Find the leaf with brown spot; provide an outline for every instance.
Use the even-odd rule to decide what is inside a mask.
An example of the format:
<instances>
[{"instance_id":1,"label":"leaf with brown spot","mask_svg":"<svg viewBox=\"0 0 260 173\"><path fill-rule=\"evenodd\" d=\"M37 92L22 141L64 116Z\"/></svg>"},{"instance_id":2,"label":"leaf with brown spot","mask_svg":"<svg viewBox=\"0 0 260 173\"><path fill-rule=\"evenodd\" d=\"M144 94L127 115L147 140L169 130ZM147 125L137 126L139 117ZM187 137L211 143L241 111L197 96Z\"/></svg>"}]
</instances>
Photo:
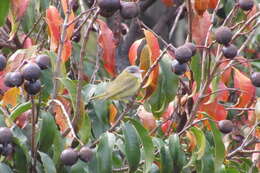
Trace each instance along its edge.
<instances>
[{"instance_id":1,"label":"leaf with brown spot","mask_svg":"<svg viewBox=\"0 0 260 173\"><path fill-rule=\"evenodd\" d=\"M13 107L17 105L17 100L20 95L20 89L16 87L15 87L8 89L4 94L4 95L2 99L3 103L2 105L4 106L11 105Z\"/></svg>"},{"instance_id":2,"label":"leaf with brown spot","mask_svg":"<svg viewBox=\"0 0 260 173\"><path fill-rule=\"evenodd\" d=\"M192 22L192 33L193 39L197 45L203 45L205 43L205 39L207 35L208 30L211 24L211 15L206 11L202 16L196 15L193 17ZM209 36L209 40L208 43L212 42L211 41Z\"/></svg>"},{"instance_id":3,"label":"leaf with brown spot","mask_svg":"<svg viewBox=\"0 0 260 173\"><path fill-rule=\"evenodd\" d=\"M98 43L101 47L103 49L103 53L102 57L104 62L104 66L105 68L112 77L116 76L116 71L115 67L116 63L115 56L115 50L116 46L114 41L114 37L113 33L106 23L99 19L96 20L99 25L100 31L98 37Z\"/></svg>"},{"instance_id":4,"label":"leaf with brown spot","mask_svg":"<svg viewBox=\"0 0 260 173\"><path fill-rule=\"evenodd\" d=\"M235 106L235 107L242 108L250 106L250 105L255 97L256 92L256 88L253 85L251 81L247 76L237 69L233 67L234 73L234 88L236 88L244 92L240 92L240 95L237 103Z\"/></svg>"},{"instance_id":5,"label":"leaf with brown spot","mask_svg":"<svg viewBox=\"0 0 260 173\"><path fill-rule=\"evenodd\" d=\"M48 26L49 31L51 40L50 45L50 47L52 51L56 51L58 47L60 39L60 37L61 33L60 28L63 22L63 19L61 18L57 8L53 6L51 6L47 9L46 10L46 22Z\"/></svg>"}]
</instances>

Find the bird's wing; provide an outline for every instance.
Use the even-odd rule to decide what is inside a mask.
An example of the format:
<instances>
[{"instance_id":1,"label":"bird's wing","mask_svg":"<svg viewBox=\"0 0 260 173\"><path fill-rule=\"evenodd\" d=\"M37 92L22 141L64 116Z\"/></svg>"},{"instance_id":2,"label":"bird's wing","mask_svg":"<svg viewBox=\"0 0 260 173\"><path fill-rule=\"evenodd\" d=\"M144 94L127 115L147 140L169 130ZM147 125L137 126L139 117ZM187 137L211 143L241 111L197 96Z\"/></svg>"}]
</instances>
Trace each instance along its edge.
<instances>
[{"instance_id":1,"label":"bird's wing","mask_svg":"<svg viewBox=\"0 0 260 173\"><path fill-rule=\"evenodd\" d=\"M138 79L134 76L130 75L126 76L119 75L115 80L108 84L106 91L103 93L92 98L95 99L104 99L102 100L108 99L117 95L118 95L123 92L127 92L127 90L135 86Z\"/></svg>"}]
</instances>

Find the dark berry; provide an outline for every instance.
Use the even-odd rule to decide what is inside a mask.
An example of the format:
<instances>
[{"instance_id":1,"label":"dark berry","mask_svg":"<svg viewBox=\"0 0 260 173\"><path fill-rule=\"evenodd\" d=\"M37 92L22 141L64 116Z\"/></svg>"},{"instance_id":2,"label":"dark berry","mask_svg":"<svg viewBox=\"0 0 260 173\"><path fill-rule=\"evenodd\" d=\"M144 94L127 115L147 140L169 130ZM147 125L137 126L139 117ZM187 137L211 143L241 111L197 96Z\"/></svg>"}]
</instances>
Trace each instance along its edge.
<instances>
[{"instance_id":1,"label":"dark berry","mask_svg":"<svg viewBox=\"0 0 260 173\"><path fill-rule=\"evenodd\" d=\"M3 146L2 155L7 156L11 155L13 152L13 147L11 143L9 143Z\"/></svg>"},{"instance_id":2,"label":"dark berry","mask_svg":"<svg viewBox=\"0 0 260 173\"><path fill-rule=\"evenodd\" d=\"M196 45L194 43L188 42L189 43L186 43L183 45L187 47L191 50L192 54L193 57L196 53Z\"/></svg>"},{"instance_id":3,"label":"dark berry","mask_svg":"<svg viewBox=\"0 0 260 173\"><path fill-rule=\"evenodd\" d=\"M233 35L232 31L227 27L224 26L220 27L216 30L215 34L216 38L216 40L218 43L226 45L231 41Z\"/></svg>"},{"instance_id":4,"label":"dark berry","mask_svg":"<svg viewBox=\"0 0 260 173\"><path fill-rule=\"evenodd\" d=\"M82 161L87 162L89 162L92 158L93 154L92 150L88 147L85 146L81 148L79 152L79 157Z\"/></svg>"},{"instance_id":5,"label":"dark berry","mask_svg":"<svg viewBox=\"0 0 260 173\"><path fill-rule=\"evenodd\" d=\"M233 59L236 55L237 57L237 51L238 51L236 47L237 46L232 45L234 44L229 44L231 45L225 46L223 47L222 50L224 56L228 59Z\"/></svg>"},{"instance_id":6,"label":"dark berry","mask_svg":"<svg viewBox=\"0 0 260 173\"><path fill-rule=\"evenodd\" d=\"M77 44L80 40L81 36L80 32L73 34L72 39L72 41L76 42Z\"/></svg>"},{"instance_id":7,"label":"dark berry","mask_svg":"<svg viewBox=\"0 0 260 173\"><path fill-rule=\"evenodd\" d=\"M5 75L4 82L7 87L14 87L14 86L18 87L22 85L23 81L24 81L21 73L19 72L9 72Z\"/></svg>"},{"instance_id":8,"label":"dark berry","mask_svg":"<svg viewBox=\"0 0 260 173\"><path fill-rule=\"evenodd\" d=\"M121 1L121 7L120 12L121 16L125 19L130 19L138 16L140 12L140 9L137 3L135 2L125 2Z\"/></svg>"},{"instance_id":9,"label":"dark berry","mask_svg":"<svg viewBox=\"0 0 260 173\"><path fill-rule=\"evenodd\" d=\"M182 47L178 47L175 52L176 59L180 62L178 63L182 63L180 64L188 62L191 58L192 56L192 52L189 48L185 46L180 46Z\"/></svg>"},{"instance_id":10,"label":"dark berry","mask_svg":"<svg viewBox=\"0 0 260 173\"><path fill-rule=\"evenodd\" d=\"M10 129L6 127L0 127L0 143L2 144L6 144L11 143L13 137L12 133Z\"/></svg>"},{"instance_id":11,"label":"dark berry","mask_svg":"<svg viewBox=\"0 0 260 173\"><path fill-rule=\"evenodd\" d=\"M3 71L5 69L7 62L7 60L5 56L0 54L0 71Z\"/></svg>"},{"instance_id":12,"label":"dark berry","mask_svg":"<svg viewBox=\"0 0 260 173\"><path fill-rule=\"evenodd\" d=\"M239 0L238 4L239 2L239 6L242 10L247 11L251 10L252 9L254 5L254 1L252 0Z\"/></svg>"},{"instance_id":13,"label":"dark berry","mask_svg":"<svg viewBox=\"0 0 260 173\"><path fill-rule=\"evenodd\" d=\"M51 62L50 61L50 57L48 55L42 54L43 55L39 55L36 57L36 61L37 65L42 69L40 70L48 69L46 68L50 67Z\"/></svg>"},{"instance_id":14,"label":"dark berry","mask_svg":"<svg viewBox=\"0 0 260 173\"><path fill-rule=\"evenodd\" d=\"M78 159L78 153L71 148L69 148L64 150L63 150L61 154L60 158L63 164L66 165L70 166L76 163Z\"/></svg>"},{"instance_id":15,"label":"dark berry","mask_svg":"<svg viewBox=\"0 0 260 173\"><path fill-rule=\"evenodd\" d=\"M120 0L97 0L98 6L99 6L101 10L115 11L119 9L120 9Z\"/></svg>"},{"instance_id":16,"label":"dark berry","mask_svg":"<svg viewBox=\"0 0 260 173\"><path fill-rule=\"evenodd\" d=\"M222 120L218 122L219 129L222 133L226 134L231 132L233 129L233 125L232 121L228 120Z\"/></svg>"},{"instance_id":17,"label":"dark berry","mask_svg":"<svg viewBox=\"0 0 260 173\"><path fill-rule=\"evenodd\" d=\"M41 84L40 80L36 80L38 81L25 81L24 84L24 88L27 93L31 95L35 95L40 92L41 88Z\"/></svg>"},{"instance_id":18,"label":"dark berry","mask_svg":"<svg viewBox=\"0 0 260 173\"><path fill-rule=\"evenodd\" d=\"M23 78L30 81L34 81L40 78L41 73L41 69L40 68L37 64L33 63L29 63L25 65L22 69L22 74Z\"/></svg>"},{"instance_id":19,"label":"dark berry","mask_svg":"<svg viewBox=\"0 0 260 173\"><path fill-rule=\"evenodd\" d=\"M186 63L180 64L177 60L173 60L171 68L173 72L177 75L180 75L184 74L187 70L187 64Z\"/></svg>"},{"instance_id":20,"label":"dark berry","mask_svg":"<svg viewBox=\"0 0 260 173\"><path fill-rule=\"evenodd\" d=\"M254 72L251 76L251 80L253 85L256 87L260 87L260 72Z\"/></svg>"}]
</instances>

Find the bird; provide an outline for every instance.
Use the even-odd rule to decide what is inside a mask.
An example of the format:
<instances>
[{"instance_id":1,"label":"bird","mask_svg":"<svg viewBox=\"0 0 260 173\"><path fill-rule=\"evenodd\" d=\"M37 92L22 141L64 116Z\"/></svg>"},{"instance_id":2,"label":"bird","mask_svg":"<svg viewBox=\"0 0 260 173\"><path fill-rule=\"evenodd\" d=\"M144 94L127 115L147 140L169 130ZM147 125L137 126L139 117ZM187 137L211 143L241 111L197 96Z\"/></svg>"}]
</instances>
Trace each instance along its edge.
<instances>
[{"instance_id":1,"label":"bird","mask_svg":"<svg viewBox=\"0 0 260 173\"><path fill-rule=\"evenodd\" d=\"M139 88L141 84L142 78L142 74L140 74L144 71L142 70L137 66L132 65L125 68L113 81L108 83L106 87L104 92L98 95L91 97L90 100L108 100L106 99L115 100L124 101L129 99L130 97L135 95Z\"/></svg>"}]
</instances>

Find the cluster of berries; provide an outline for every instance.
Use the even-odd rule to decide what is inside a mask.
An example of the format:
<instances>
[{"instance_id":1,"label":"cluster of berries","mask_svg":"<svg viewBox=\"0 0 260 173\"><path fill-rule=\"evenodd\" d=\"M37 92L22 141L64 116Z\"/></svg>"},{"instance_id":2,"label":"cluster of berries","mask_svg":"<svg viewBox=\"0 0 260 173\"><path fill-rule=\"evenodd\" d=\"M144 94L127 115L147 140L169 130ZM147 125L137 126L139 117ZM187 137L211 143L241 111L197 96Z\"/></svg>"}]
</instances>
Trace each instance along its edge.
<instances>
[{"instance_id":1,"label":"cluster of berries","mask_svg":"<svg viewBox=\"0 0 260 173\"><path fill-rule=\"evenodd\" d=\"M93 152L89 147L85 146L83 146L78 152L72 148L68 148L62 151L60 158L63 164L69 166L70 166L76 163L78 159L79 158L81 158L79 159L85 162L89 162L92 158L93 154Z\"/></svg>"},{"instance_id":2,"label":"cluster of berries","mask_svg":"<svg viewBox=\"0 0 260 173\"><path fill-rule=\"evenodd\" d=\"M19 87L23 84L26 92L31 95L36 95L41 89L41 82L39 79L41 74L41 70L47 69L50 65L50 60L49 56L45 55L38 55L36 58L35 63L33 62L29 62L22 67L21 71L18 71L21 69L17 69L17 70L12 72L8 72L5 76L4 80L4 84L8 87ZM5 63L2 59L0 55L0 67L2 67L4 62L6 66L6 59L5 59Z\"/></svg>"},{"instance_id":3,"label":"cluster of berries","mask_svg":"<svg viewBox=\"0 0 260 173\"><path fill-rule=\"evenodd\" d=\"M175 50L175 60L173 60L172 65L172 71L177 75L181 75L185 73L186 72L188 68L186 63L192 59L190 58L196 54L196 45L192 43L189 42L179 47Z\"/></svg>"}]
</instances>

